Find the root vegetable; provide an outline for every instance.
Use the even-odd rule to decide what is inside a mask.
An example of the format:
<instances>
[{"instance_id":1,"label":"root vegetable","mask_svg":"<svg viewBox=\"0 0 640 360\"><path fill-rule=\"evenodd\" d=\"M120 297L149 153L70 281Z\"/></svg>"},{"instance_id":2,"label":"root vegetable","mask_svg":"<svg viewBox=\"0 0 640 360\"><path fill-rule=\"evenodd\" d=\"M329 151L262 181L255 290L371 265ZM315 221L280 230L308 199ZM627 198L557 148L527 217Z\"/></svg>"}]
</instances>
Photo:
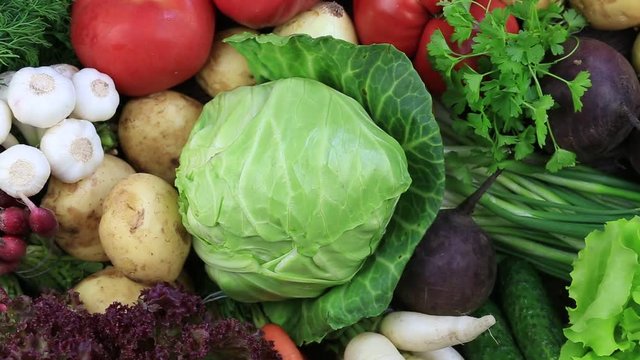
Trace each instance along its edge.
<instances>
[{"instance_id":1,"label":"root vegetable","mask_svg":"<svg viewBox=\"0 0 640 360\"><path fill-rule=\"evenodd\" d=\"M163 91L151 95L134 99L126 103L122 111L118 124L118 133L120 144L126 159L136 170L159 176L171 184L175 179L175 170L178 164L180 153L187 140L192 128L202 111L203 106L195 99L174 91Z\"/></svg>"},{"instance_id":2,"label":"root vegetable","mask_svg":"<svg viewBox=\"0 0 640 360\"><path fill-rule=\"evenodd\" d=\"M588 163L608 158L617 152L621 144L635 127L640 127L638 116L640 112L640 83L634 70L629 61L613 48L604 42L586 37L577 37L566 42L564 46L567 57L553 65L549 71L557 76L546 76L540 80L543 92L552 96L559 106L549 111L549 125L557 144L562 148L576 153L578 160ZM580 112L575 112L572 97L565 80L573 79L582 71L589 71L592 85L582 97L583 107Z\"/></svg>"},{"instance_id":3,"label":"root vegetable","mask_svg":"<svg viewBox=\"0 0 640 360\"><path fill-rule=\"evenodd\" d=\"M570 0L571 6L584 15L590 25L595 28L605 30L617 30L630 28L640 25L640 3L636 0Z\"/></svg>"},{"instance_id":4,"label":"root vegetable","mask_svg":"<svg viewBox=\"0 0 640 360\"><path fill-rule=\"evenodd\" d=\"M51 127L69 116L75 107L76 99L75 89L71 80L49 66L35 67L26 67L16 71L9 85L7 102L17 120L26 124L41 128Z\"/></svg>"},{"instance_id":5,"label":"root vegetable","mask_svg":"<svg viewBox=\"0 0 640 360\"><path fill-rule=\"evenodd\" d=\"M36 206L30 199L23 195L20 195L20 199L27 205L28 219L28 224L31 232L46 238L51 238L57 233L59 226L56 218L52 211L46 208Z\"/></svg>"},{"instance_id":6,"label":"root vegetable","mask_svg":"<svg viewBox=\"0 0 640 360\"><path fill-rule=\"evenodd\" d=\"M639 75L640 73L640 34L636 37L632 47L631 54L631 58L632 64L635 70Z\"/></svg>"},{"instance_id":7,"label":"root vegetable","mask_svg":"<svg viewBox=\"0 0 640 360\"><path fill-rule=\"evenodd\" d=\"M344 354L344 360L404 360L404 358L390 340L384 336L384 335L372 332L363 332L351 339L347 345Z\"/></svg>"},{"instance_id":8,"label":"root vegetable","mask_svg":"<svg viewBox=\"0 0 640 360\"><path fill-rule=\"evenodd\" d=\"M11 263L18 261L26 254L27 243L21 237L12 235L3 235L0 239L0 261L4 262Z\"/></svg>"},{"instance_id":9,"label":"root vegetable","mask_svg":"<svg viewBox=\"0 0 640 360\"><path fill-rule=\"evenodd\" d=\"M93 122L105 121L113 117L118 107L120 101L120 97L117 91L113 80L108 75L91 68L83 68L72 75L72 79L76 92L76 104L71 116Z\"/></svg>"},{"instance_id":10,"label":"root vegetable","mask_svg":"<svg viewBox=\"0 0 640 360\"><path fill-rule=\"evenodd\" d=\"M70 79L72 79L73 75L79 71L79 68L73 65L61 63L62 64L57 64L51 65L52 68L61 74Z\"/></svg>"},{"instance_id":11,"label":"root vegetable","mask_svg":"<svg viewBox=\"0 0 640 360\"><path fill-rule=\"evenodd\" d=\"M3 143L7 138L9 136L12 124L12 120L13 116L11 111L8 105L5 101L0 99L0 143Z\"/></svg>"},{"instance_id":12,"label":"root vegetable","mask_svg":"<svg viewBox=\"0 0 640 360\"><path fill-rule=\"evenodd\" d=\"M28 214L24 208L16 206L9 206L11 207L1 208L0 206L0 231L6 234L15 235L24 235L28 233L29 229L28 218Z\"/></svg>"},{"instance_id":13,"label":"root vegetable","mask_svg":"<svg viewBox=\"0 0 640 360\"><path fill-rule=\"evenodd\" d=\"M495 319L491 314L478 318L470 316L440 316L404 311L394 311L385 316L380 325L380 332L385 336L400 350L418 352L431 351L465 343L471 341L495 324Z\"/></svg>"},{"instance_id":14,"label":"root vegetable","mask_svg":"<svg viewBox=\"0 0 640 360\"><path fill-rule=\"evenodd\" d=\"M137 173L128 176L117 183L109 193L103 203L103 213L99 225L99 236L104 250L114 266L131 279L144 282L163 281L172 282L179 276L191 246L191 237L184 229L178 209L178 194L175 188L161 178L151 174Z\"/></svg>"},{"instance_id":15,"label":"root vegetable","mask_svg":"<svg viewBox=\"0 0 640 360\"><path fill-rule=\"evenodd\" d=\"M436 315L461 315L470 313L480 307L491 294L496 280L497 269L494 246L487 234L476 224L471 215L476 204L484 193L493 183L500 172L496 172L490 177L470 196L455 208L440 210L436 218L425 234L405 268L395 291L396 298L403 307L403 309Z\"/></svg>"},{"instance_id":16,"label":"root vegetable","mask_svg":"<svg viewBox=\"0 0 640 360\"><path fill-rule=\"evenodd\" d=\"M244 27L233 27L216 33L210 54L206 64L201 69L195 77L196 81L209 96L213 97L221 92L232 90L240 86L251 85L255 85L255 80L252 75L245 58L236 50L231 46L223 42L223 40L233 35L248 32L256 34L255 30Z\"/></svg>"},{"instance_id":17,"label":"root vegetable","mask_svg":"<svg viewBox=\"0 0 640 360\"><path fill-rule=\"evenodd\" d=\"M431 351L419 352L415 352L411 355L417 360L465 360L453 347L446 347L441 349Z\"/></svg>"},{"instance_id":18,"label":"root vegetable","mask_svg":"<svg viewBox=\"0 0 640 360\"><path fill-rule=\"evenodd\" d=\"M49 178L51 171L49 163L44 154L38 149L28 145L20 144L11 147L0 153L0 189L16 199L21 195L28 196L34 195L41 191Z\"/></svg>"},{"instance_id":19,"label":"root vegetable","mask_svg":"<svg viewBox=\"0 0 640 360\"><path fill-rule=\"evenodd\" d=\"M55 240L62 249L76 258L87 261L107 261L108 257L104 251L99 237L98 228L103 211L102 206L104 199L117 182L136 172L127 162L113 155L106 154L100 166L89 176L75 183L66 183L54 178L50 180L47 190L41 202L41 206L51 209L58 220L60 227Z\"/></svg>"},{"instance_id":20,"label":"root vegetable","mask_svg":"<svg viewBox=\"0 0 640 360\"><path fill-rule=\"evenodd\" d=\"M9 133L6 138L0 145L1 146L5 149L6 149L12 146L16 145L20 143L16 137L13 134Z\"/></svg>"},{"instance_id":21,"label":"root vegetable","mask_svg":"<svg viewBox=\"0 0 640 360\"><path fill-rule=\"evenodd\" d=\"M104 153L99 136L93 124L86 120L73 119L69 118L46 130L40 141L40 148L45 155L50 164L53 176L64 182L73 183L78 181L92 174L102 162L104 157Z\"/></svg>"},{"instance_id":22,"label":"root vegetable","mask_svg":"<svg viewBox=\"0 0 640 360\"><path fill-rule=\"evenodd\" d=\"M108 306L116 302L126 305L131 305L136 303L141 291L149 286L134 281L128 278L116 268L110 266L89 276L81 281L74 287L88 312L93 313L104 313Z\"/></svg>"},{"instance_id":23,"label":"root vegetable","mask_svg":"<svg viewBox=\"0 0 640 360\"><path fill-rule=\"evenodd\" d=\"M297 15L285 23L277 27L272 31L276 34L283 36L298 34L306 34L313 37L329 36L356 44L358 43L355 27L349 15L341 5L335 2L320 2L312 8Z\"/></svg>"}]
</instances>

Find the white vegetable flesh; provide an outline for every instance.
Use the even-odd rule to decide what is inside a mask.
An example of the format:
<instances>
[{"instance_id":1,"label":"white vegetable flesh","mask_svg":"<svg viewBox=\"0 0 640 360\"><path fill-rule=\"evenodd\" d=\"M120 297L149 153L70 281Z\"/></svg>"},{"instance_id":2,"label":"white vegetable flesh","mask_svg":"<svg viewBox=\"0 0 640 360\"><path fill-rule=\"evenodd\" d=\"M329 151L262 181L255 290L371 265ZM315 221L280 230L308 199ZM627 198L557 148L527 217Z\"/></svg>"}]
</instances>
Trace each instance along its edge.
<instances>
[{"instance_id":1,"label":"white vegetable flesh","mask_svg":"<svg viewBox=\"0 0 640 360\"><path fill-rule=\"evenodd\" d=\"M58 123L69 116L75 107L76 99L75 90L72 81L49 66L35 68L27 67L17 70L9 84L8 95L8 103L16 119L23 123L41 128L48 128Z\"/></svg>"},{"instance_id":2,"label":"white vegetable flesh","mask_svg":"<svg viewBox=\"0 0 640 360\"><path fill-rule=\"evenodd\" d=\"M8 105L5 101L0 99L0 143L3 143L7 138L10 132L12 125L12 117L13 119L12 113Z\"/></svg>"},{"instance_id":3,"label":"white vegetable flesh","mask_svg":"<svg viewBox=\"0 0 640 360\"><path fill-rule=\"evenodd\" d=\"M59 64L51 65L52 68L61 74L70 79L71 79L73 75L79 71L79 70L80 69L73 65L61 63L62 64Z\"/></svg>"},{"instance_id":4,"label":"white vegetable flesh","mask_svg":"<svg viewBox=\"0 0 640 360\"><path fill-rule=\"evenodd\" d=\"M352 338L346 346L343 359L346 360L404 360L404 358L388 338L378 333L370 332L363 332Z\"/></svg>"},{"instance_id":5,"label":"white vegetable flesh","mask_svg":"<svg viewBox=\"0 0 640 360\"><path fill-rule=\"evenodd\" d=\"M470 316L439 316L407 311L395 311L385 316L380 325L380 332L388 338L399 350L418 352L431 351L468 342L472 340L495 324L495 319L491 314L478 318Z\"/></svg>"},{"instance_id":6,"label":"white vegetable flesh","mask_svg":"<svg viewBox=\"0 0 640 360\"><path fill-rule=\"evenodd\" d=\"M73 117L87 120L93 122L105 121L113 117L119 104L120 98L115 86L114 82L111 77L93 68L84 68L72 75L72 80L76 93L76 100L75 107L72 114Z\"/></svg>"},{"instance_id":7,"label":"white vegetable flesh","mask_svg":"<svg viewBox=\"0 0 640 360\"><path fill-rule=\"evenodd\" d=\"M447 347L440 349L431 351L419 352L413 352L412 354L415 359L426 360L464 360L461 354L452 347Z\"/></svg>"},{"instance_id":8,"label":"white vegetable flesh","mask_svg":"<svg viewBox=\"0 0 640 360\"><path fill-rule=\"evenodd\" d=\"M32 196L41 191L49 178L51 171L49 163L43 152L36 148L28 145L19 144L10 147L0 153L0 189L13 197L18 198L22 195L27 197Z\"/></svg>"},{"instance_id":9,"label":"white vegetable flesh","mask_svg":"<svg viewBox=\"0 0 640 360\"><path fill-rule=\"evenodd\" d=\"M344 8L339 4L335 2L320 2L310 9L299 14L290 20L274 29L274 33L282 36L286 36L296 34L306 34L312 37L330 36L356 44L358 42L354 24Z\"/></svg>"},{"instance_id":10,"label":"white vegetable flesh","mask_svg":"<svg viewBox=\"0 0 640 360\"><path fill-rule=\"evenodd\" d=\"M40 148L50 163L52 175L64 183L74 183L92 174L99 166L103 160L104 154L99 135L92 123L86 120L69 118L50 128L43 135L40 142Z\"/></svg>"}]
</instances>

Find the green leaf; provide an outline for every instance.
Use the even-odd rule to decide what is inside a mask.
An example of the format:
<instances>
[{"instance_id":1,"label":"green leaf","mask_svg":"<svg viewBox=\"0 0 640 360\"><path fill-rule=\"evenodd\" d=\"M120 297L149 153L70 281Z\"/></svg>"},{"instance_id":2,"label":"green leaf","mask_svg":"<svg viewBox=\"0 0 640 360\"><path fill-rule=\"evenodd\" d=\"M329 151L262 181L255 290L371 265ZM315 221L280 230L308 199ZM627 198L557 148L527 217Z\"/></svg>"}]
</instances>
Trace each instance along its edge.
<instances>
[{"instance_id":1,"label":"green leaf","mask_svg":"<svg viewBox=\"0 0 640 360\"><path fill-rule=\"evenodd\" d=\"M622 219L606 223L603 230L594 231L585 238L585 247L579 252L577 260L573 263L572 280L569 289L569 296L575 300L575 307L568 309L570 325L565 331L568 342L563 349L560 359L598 359L602 358L627 359L640 359L640 347L638 343L640 324L637 305L633 300L632 295L640 285L640 264L638 255L640 251L640 216L630 219Z\"/></svg>"},{"instance_id":2,"label":"green leaf","mask_svg":"<svg viewBox=\"0 0 640 360\"><path fill-rule=\"evenodd\" d=\"M479 100L480 96L480 85L483 79L483 75L477 73L469 68L466 69L470 69L463 74L463 77L467 87L467 101L470 103L474 103Z\"/></svg>"},{"instance_id":3,"label":"green leaf","mask_svg":"<svg viewBox=\"0 0 640 360\"><path fill-rule=\"evenodd\" d=\"M590 78L590 73L587 71L580 71L572 81L567 84L570 90L575 112L581 111L583 104L581 99L585 92L590 88L592 84Z\"/></svg>"},{"instance_id":4,"label":"green leaf","mask_svg":"<svg viewBox=\"0 0 640 360\"><path fill-rule=\"evenodd\" d=\"M392 219L378 249L349 283L332 288L318 298L300 299L263 303L263 309L270 320L283 326L298 344L317 342L333 331L354 324L360 319L380 315L389 305L397 282L414 249L435 217L441 204L444 188L443 146L437 123L433 117L431 98L408 58L391 45L357 45L327 37L314 39L305 35L282 37L274 35L253 35L246 33L225 40L245 57L254 76L259 83L290 77L303 77L318 80L350 96L360 102L379 126L398 141L406 152L412 183L408 191L401 196Z\"/></svg>"},{"instance_id":5,"label":"green leaf","mask_svg":"<svg viewBox=\"0 0 640 360\"><path fill-rule=\"evenodd\" d=\"M555 103L553 99L550 95L544 95L532 103L533 110L532 115L532 119L534 120L536 132L536 139L539 146L542 147L546 141L546 137L548 133L548 111L553 107Z\"/></svg>"},{"instance_id":6,"label":"green leaf","mask_svg":"<svg viewBox=\"0 0 640 360\"><path fill-rule=\"evenodd\" d=\"M546 164L545 168L551 172L556 172L564 168L569 167L575 166L576 158L575 153L559 148L558 148L551 157Z\"/></svg>"}]
</instances>

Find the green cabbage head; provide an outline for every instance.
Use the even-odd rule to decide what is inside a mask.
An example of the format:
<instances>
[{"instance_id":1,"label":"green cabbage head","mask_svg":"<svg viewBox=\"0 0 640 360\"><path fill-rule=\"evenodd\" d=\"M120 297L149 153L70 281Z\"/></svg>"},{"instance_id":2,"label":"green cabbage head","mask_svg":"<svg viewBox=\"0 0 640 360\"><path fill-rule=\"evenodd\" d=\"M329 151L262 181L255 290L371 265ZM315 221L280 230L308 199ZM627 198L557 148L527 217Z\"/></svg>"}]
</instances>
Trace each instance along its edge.
<instances>
[{"instance_id":1,"label":"green cabbage head","mask_svg":"<svg viewBox=\"0 0 640 360\"><path fill-rule=\"evenodd\" d=\"M375 125L363 107L353 99L315 80L299 78L288 78L222 93L206 104L181 154L176 183L180 196L180 209L184 225L194 237L194 250L205 263L208 274L228 296L240 301L253 302L318 296L326 289L349 281L378 246L400 196L411 184L405 153L397 141Z\"/></svg>"}]
</instances>

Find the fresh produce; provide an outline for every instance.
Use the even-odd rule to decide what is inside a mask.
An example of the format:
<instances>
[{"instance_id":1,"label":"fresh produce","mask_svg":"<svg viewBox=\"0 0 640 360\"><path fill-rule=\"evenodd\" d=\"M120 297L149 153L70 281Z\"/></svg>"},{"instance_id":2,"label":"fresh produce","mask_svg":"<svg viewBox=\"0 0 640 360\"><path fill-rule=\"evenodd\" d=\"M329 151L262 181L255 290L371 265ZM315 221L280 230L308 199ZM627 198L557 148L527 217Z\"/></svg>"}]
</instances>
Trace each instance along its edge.
<instances>
[{"instance_id":1,"label":"fresh produce","mask_svg":"<svg viewBox=\"0 0 640 360\"><path fill-rule=\"evenodd\" d=\"M111 305L103 314L90 314L84 308L76 293L72 291L61 294L43 294L35 298L19 297L13 299L3 296L0 302L8 308L0 314L0 358L37 359L48 358L135 359L156 359L173 358L196 359L255 359L274 360L279 358L269 343L262 337L261 332L251 324L234 319L216 319L204 306L200 297L163 283L144 290L136 304L129 306L118 304Z\"/></svg>"},{"instance_id":2,"label":"fresh produce","mask_svg":"<svg viewBox=\"0 0 640 360\"><path fill-rule=\"evenodd\" d=\"M0 152L0 190L15 198L34 195L41 191L49 178L51 171L49 163L43 152L36 148L28 145L18 144Z\"/></svg>"},{"instance_id":3,"label":"fresh produce","mask_svg":"<svg viewBox=\"0 0 640 360\"><path fill-rule=\"evenodd\" d=\"M631 54L631 58L632 64L636 73L640 73L640 34L638 35L637 35L633 43Z\"/></svg>"},{"instance_id":4,"label":"fresh produce","mask_svg":"<svg viewBox=\"0 0 640 360\"><path fill-rule=\"evenodd\" d=\"M206 105L181 154L176 183L180 196L180 209L184 225L194 237L194 249L205 263L208 274L228 296L240 301L253 302L317 296L330 287L348 282L376 249L399 198L411 183L405 154L398 142L374 124L361 105L351 98L317 81L291 77L251 87L242 87L219 95ZM291 93L307 93L306 97L291 97Z\"/></svg>"},{"instance_id":5,"label":"fresh produce","mask_svg":"<svg viewBox=\"0 0 640 360\"><path fill-rule=\"evenodd\" d=\"M232 0L213 0L217 9L240 25L255 29L277 26L289 20L297 14L310 8L320 0L257 0L252 2L250 7L245 3Z\"/></svg>"},{"instance_id":6,"label":"fresh produce","mask_svg":"<svg viewBox=\"0 0 640 360\"><path fill-rule=\"evenodd\" d=\"M419 352L414 352L410 355L405 355L405 359L412 360L464 360L460 353L456 351L454 347L448 347L440 349L431 351Z\"/></svg>"},{"instance_id":7,"label":"fresh produce","mask_svg":"<svg viewBox=\"0 0 640 360\"><path fill-rule=\"evenodd\" d=\"M638 116L640 112L640 83L631 64L618 51L601 41L585 37L578 37L567 40L564 45L566 56L555 62L549 71L553 74L543 77L540 82L541 90L552 97L558 106L548 111L548 122L556 144L563 149L574 152L582 163L610 158L614 152L619 152L621 143L627 138L634 127L640 127ZM572 105L576 101L575 96L565 84L585 72L589 73L592 86L584 94L581 100L584 104L579 112Z\"/></svg>"},{"instance_id":8,"label":"fresh produce","mask_svg":"<svg viewBox=\"0 0 640 360\"><path fill-rule=\"evenodd\" d=\"M404 358L390 340L381 334L373 332L364 332L357 335L348 343L343 356L344 360L367 360L374 359L397 360L403 360Z\"/></svg>"},{"instance_id":9,"label":"fresh produce","mask_svg":"<svg viewBox=\"0 0 640 360\"><path fill-rule=\"evenodd\" d=\"M496 321L489 331L481 334L473 340L464 344L461 348L466 360L525 360L522 355L513 338L510 327L501 310L491 298L477 310L472 315L478 317L488 315L493 315Z\"/></svg>"},{"instance_id":10,"label":"fresh produce","mask_svg":"<svg viewBox=\"0 0 640 360\"><path fill-rule=\"evenodd\" d=\"M99 167L89 176L73 184L63 182L55 178L50 179L45 193L40 202L41 206L52 211L59 224L59 230L55 237L55 242L67 253L79 259L87 261L109 261L100 241L98 227L103 211L102 205L105 198L118 181L136 172L129 164L120 158L110 154L106 154Z\"/></svg>"},{"instance_id":11,"label":"fresh produce","mask_svg":"<svg viewBox=\"0 0 640 360\"><path fill-rule=\"evenodd\" d=\"M131 280L115 267L109 266L102 270L92 274L85 278L72 288L76 291L86 310L90 313L104 313L109 306L115 302L126 305L134 305L137 301L143 289L151 287Z\"/></svg>"},{"instance_id":12,"label":"fresh produce","mask_svg":"<svg viewBox=\"0 0 640 360\"><path fill-rule=\"evenodd\" d=\"M380 325L380 333L386 337L400 350L416 352L432 351L468 342L472 340L495 324L495 318L491 315L487 315L480 318L469 316L440 316L408 311L393 311L386 315Z\"/></svg>"},{"instance_id":13,"label":"fresh produce","mask_svg":"<svg viewBox=\"0 0 640 360\"><path fill-rule=\"evenodd\" d=\"M72 80L50 67L44 66L35 68L27 67L22 68L14 74L9 84L7 102L16 120L25 124L41 128L48 128L58 123L69 116L74 109L76 102L76 91Z\"/></svg>"},{"instance_id":14,"label":"fresh produce","mask_svg":"<svg viewBox=\"0 0 640 360\"><path fill-rule=\"evenodd\" d=\"M119 92L131 96L142 96L167 89L184 81L196 74L206 61L213 40L215 29L215 15L212 0L171 0L159 2L152 0L135 1L121 0L79 0L73 2L70 29L73 48L82 64L107 74L113 79Z\"/></svg>"},{"instance_id":15,"label":"fresh produce","mask_svg":"<svg viewBox=\"0 0 640 360\"><path fill-rule=\"evenodd\" d=\"M172 185L176 177L175 173L181 151L193 127L201 113L203 105L196 100L176 91L167 90L129 100L124 106L119 117L117 132L120 146L128 163L141 172L149 173L160 177Z\"/></svg>"},{"instance_id":16,"label":"fresh produce","mask_svg":"<svg viewBox=\"0 0 640 360\"><path fill-rule=\"evenodd\" d=\"M68 36L69 18L68 9L73 0L7 0L0 3L0 49L0 73L9 70L16 70L22 67L46 65L56 62L73 62L75 58Z\"/></svg>"},{"instance_id":17,"label":"fresh produce","mask_svg":"<svg viewBox=\"0 0 640 360\"><path fill-rule=\"evenodd\" d=\"M39 147L49 163L52 175L63 182L74 183L87 177L94 173L104 159L104 151L102 147L100 138L95 127L92 123L86 120L67 118L46 130L41 138Z\"/></svg>"},{"instance_id":18,"label":"fresh produce","mask_svg":"<svg viewBox=\"0 0 640 360\"><path fill-rule=\"evenodd\" d=\"M113 265L131 279L142 282L175 281L181 272L191 246L191 237L182 226L178 206L178 194L174 187L159 177L145 173L134 173L117 182L103 201L103 213L99 225L99 237L104 250Z\"/></svg>"},{"instance_id":19,"label":"fresh produce","mask_svg":"<svg viewBox=\"0 0 640 360\"><path fill-rule=\"evenodd\" d=\"M407 57L389 45L358 46L329 37L317 38L301 35L283 38L272 35L256 36L244 35L227 40L246 57L258 83L284 78L301 77L319 80L351 97L363 105L375 123L399 142L405 152L412 181L408 191L401 196L378 249L347 284L335 286L317 298L261 303L269 320L282 326L297 344L320 341L327 333L352 324L363 318L379 316L391 302L392 295L403 268L426 229L433 220L441 203L443 182L440 134L432 117L429 96ZM348 299L361 299L364 301L352 301Z\"/></svg>"},{"instance_id":20,"label":"fresh produce","mask_svg":"<svg viewBox=\"0 0 640 360\"><path fill-rule=\"evenodd\" d=\"M404 271L395 291L395 296L403 309L435 315L464 315L476 310L487 300L493 289L496 278L496 266L495 251L488 235L473 221L472 214L478 201L494 182L499 175L499 171L491 175L474 193L453 209L442 209L416 248Z\"/></svg>"},{"instance_id":21,"label":"fresh produce","mask_svg":"<svg viewBox=\"0 0 640 360\"><path fill-rule=\"evenodd\" d=\"M0 142L4 142L10 134L12 123L12 118L13 116L10 108L5 100L0 100Z\"/></svg>"},{"instance_id":22,"label":"fresh produce","mask_svg":"<svg viewBox=\"0 0 640 360\"><path fill-rule=\"evenodd\" d=\"M0 239L0 261L7 263L12 263L20 260L26 253L26 248L27 244L21 237L13 235L3 235Z\"/></svg>"},{"instance_id":23,"label":"fresh produce","mask_svg":"<svg viewBox=\"0 0 640 360\"><path fill-rule=\"evenodd\" d=\"M4 291L9 298L14 298L18 296L23 295L23 292L21 287L16 276L12 274L5 274L0 276L0 291ZM0 308L0 312L1 312L7 309L1 303Z\"/></svg>"},{"instance_id":24,"label":"fresh produce","mask_svg":"<svg viewBox=\"0 0 640 360\"><path fill-rule=\"evenodd\" d=\"M640 8L635 0L618 0L614 1L596 0L569 0L572 6L581 12L587 19L592 26L599 29L614 30L629 28L640 25Z\"/></svg>"},{"instance_id":25,"label":"fresh produce","mask_svg":"<svg viewBox=\"0 0 640 360\"><path fill-rule=\"evenodd\" d=\"M538 8L547 8L551 3L555 2L560 4L564 3L564 0L538 0L536 4ZM514 3L519 0L502 0L506 5L510 5L514 4Z\"/></svg>"},{"instance_id":26,"label":"fresh produce","mask_svg":"<svg viewBox=\"0 0 640 360\"><path fill-rule=\"evenodd\" d=\"M547 164L547 168L552 171L575 164L575 154L561 148L556 141L547 120L548 112L557 102L540 88L540 78L554 75L549 68L561 59L547 62L546 55L563 55L563 45L572 34L579 31L586 23L573 9L565 9L556 3L545 9L537 9L534 0L522 0L503 10L487 13L483 21L477 21L467 10L470 0L448 0L444 2L446 10L443 16L453 22L454 32L452 39L466 38L470 32L478 28L476 35L472 38L475 44L469 54L461 56L450 47L445 36L438 32L434 33L428 48L436 69L443 74L448 88L440 100L453 113L455 131L475 138L474 144L488 147L496 164L510 158L523 159L547 144L553 153ZM582 107L581 97L591 85L588 72L582 71L573 79L563 80L571 95L573 111L580 111ZM503 25L506 17L510 14L523 21L522 31L515 33L507 32ZM468 66L458 67L459 62L482 55L483 59L476 70Z\"/></svg>"},{"instance_id":27,"label":"fresh produce","mask_svg":"<svg viewBox=\"0 0 640 360\"><path fill-rule=\"evenodd\" d=\"M114 116L119 104L120 98L119 94L111 77L92 68L84 68L74 72L71 79L76 90L76 101L72 116L78 118L94 122L109 120Z\"/></svg>"},{"instance_id":28,"label":"fresh produce","mask_svg":"<svg viewBox=\"0 0 640 360\"><path fill-rule=\"evenodd\" d=\"M501 306L513 332L514 337L526 360L557 360L564 340L560 318L551 304L549 297L544 288L543 283L533 266L524 260L513 258L506 258L500 262L498 270L498 290L500 294Z\"/></svg>"},{"instance_id":29,"label":"fresh produce","mask_svg":"<svg viewBox=\"0 0 640 360\"><path fill-rule=\"evenodd\" d=\"M238 26L216 32L208 60L195 76L196 81L209 96L213 97L221 92L232 90L240 86L249 85L254 85L255 81L249 69L245 58L241 55L230 45L224 42L227 37L245 32L257 34L255 30L244 27Z\"/></svg>"},{"instance_id":30,"label":"fresh produce","mask_svg":"<svg viewBox=\"0 0 640 360\"><path fill-rule=\"evenodd\" d=\"M285 331L278 324L269 323L262 326L261 329L263 333L263 337L268 341L273 342L273 346L276 352L281 356L283 360L303 360L304 357L297 346Z\"/></svg>"},{"instance_id":31,"label":"fresh produce","mask_svg":"<svg viewBox=\"0 0 640 360\"><path fill-rule=\"evenodd\" d=\"M313 37L330 36L356 44L358 43L355 27L349 15L342 6L334 1L321 1L308 10L301 12L286 22L274 28L273 33L281 36L285 36L297 34L306 34Z\"/></svg>"},{"instance_id":32,"label":"fresh produce","mask_svg":"<svg viewBox=\"0 0 640 360\"><path fill-rule=\"evenodd\" d=\"M377 43L389 43L395 46L412 58L415 67L432 95L439 97L444 91L446 87L441 75L434 69L427 52L427 46L431 41L434 32L438 31L444 35L448 45L452 47L457 55L465 55L470 53L473 42L471 30L464 35L457 34L453 36L453 29L451 25L455 24L455 19L441 17L443 9L436 1L376 0L372 1L354 0L355 19L358 35L362 43L366 44ZM479 1L469 1L465 10L468 15L479 21L485 18L486 13L505 6L501 0L481 0ZM514 16L503 19L499 19L495 26L503 26L507 32L518 33L519 26ZM477 68L477 59L471 58L461 61L474 68Z\"/></svg>"},{"instance_id":33,"label":"fresh produce","mask_svg":"<svg viewBox=\"0 0 640 360\"><path fill-rule=\"evenodd\" d=\"M575 262L568 291L575 304L568 309L569 325L563 332L567 340L562 349L559 360L571 360L595 358L622 359L634 359L640 357L640 344L637 336L638 320L638 272L640 268L638 261L640 246L638 235L640 227L640 216L629 219L621 219L607 222L603 229L594 230L585 238L585 247L580 252Z\"/></svg>"}]
</instances>

